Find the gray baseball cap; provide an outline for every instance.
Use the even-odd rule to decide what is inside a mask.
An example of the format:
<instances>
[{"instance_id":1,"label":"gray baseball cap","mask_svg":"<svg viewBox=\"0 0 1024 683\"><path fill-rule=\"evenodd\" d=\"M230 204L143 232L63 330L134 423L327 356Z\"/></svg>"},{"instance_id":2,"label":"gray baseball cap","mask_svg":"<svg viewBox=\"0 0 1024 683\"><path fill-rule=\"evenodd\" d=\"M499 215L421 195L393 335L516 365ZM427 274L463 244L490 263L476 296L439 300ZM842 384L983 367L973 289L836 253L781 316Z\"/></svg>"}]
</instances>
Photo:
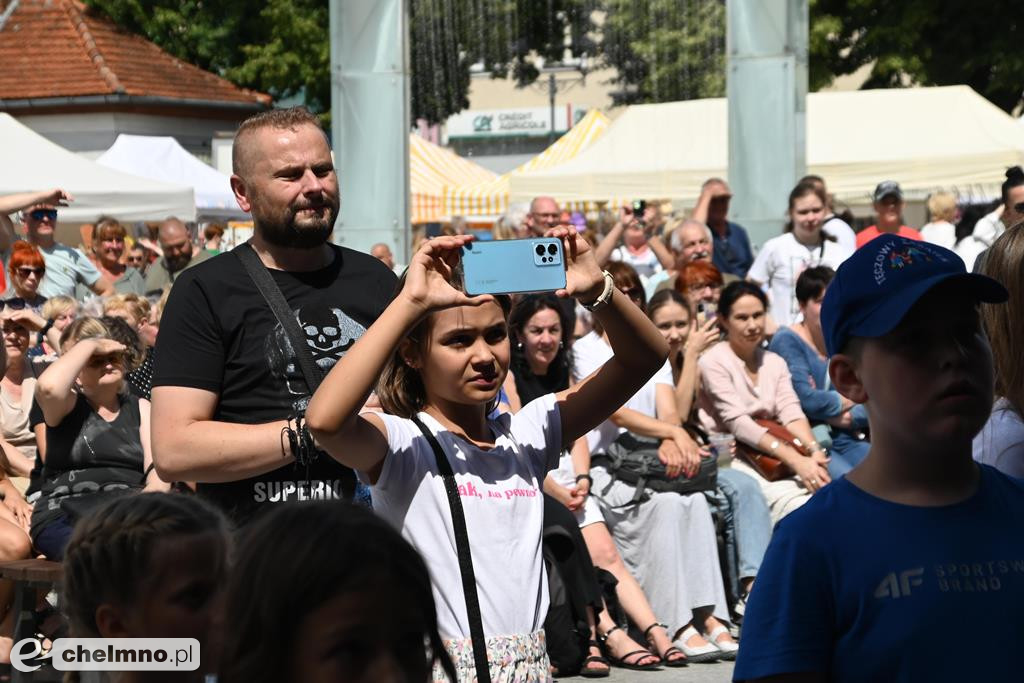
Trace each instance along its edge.
<instances>
[{"instance_id":1,"label":"gray baseball cap","mask_svg":"<svg viewBox=\"0 0 1024 683\"><path fill-rule=\"evenodd\" d=\"M878 184L874 190L873 201L878 202L888 196L894 196L901 201L903 200L903 193L898 183L891 180L886 180Z\"/></svg>"}]
</instances>

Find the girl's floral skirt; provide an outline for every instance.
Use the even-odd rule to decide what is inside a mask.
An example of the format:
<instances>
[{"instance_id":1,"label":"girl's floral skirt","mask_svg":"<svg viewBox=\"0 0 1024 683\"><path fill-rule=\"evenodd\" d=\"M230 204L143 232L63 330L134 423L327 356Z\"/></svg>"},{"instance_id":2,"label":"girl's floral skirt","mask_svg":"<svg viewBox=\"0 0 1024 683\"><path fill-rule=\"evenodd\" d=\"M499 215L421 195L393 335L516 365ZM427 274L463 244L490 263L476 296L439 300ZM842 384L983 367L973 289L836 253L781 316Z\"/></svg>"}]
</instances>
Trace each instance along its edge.
<instances>
[{"instance_id":1,"label":"girl's floral skirt","mask_svg":"<svg viewBox=\"0 0 1024 683\"><path fill-rule=\"evenodd\" d=\"M487 638L487 652L492 683L522 683L545 682L551 680L549 660L546 649L546 641L544 631L540 630L533 633L493 637ZM477 680L471 638L445 640L446 649L454 664L457 675L457 683L476 683ZM448 680L440 666L434 665L433 680L439 682Z\"/></svg>"}]
</instances>

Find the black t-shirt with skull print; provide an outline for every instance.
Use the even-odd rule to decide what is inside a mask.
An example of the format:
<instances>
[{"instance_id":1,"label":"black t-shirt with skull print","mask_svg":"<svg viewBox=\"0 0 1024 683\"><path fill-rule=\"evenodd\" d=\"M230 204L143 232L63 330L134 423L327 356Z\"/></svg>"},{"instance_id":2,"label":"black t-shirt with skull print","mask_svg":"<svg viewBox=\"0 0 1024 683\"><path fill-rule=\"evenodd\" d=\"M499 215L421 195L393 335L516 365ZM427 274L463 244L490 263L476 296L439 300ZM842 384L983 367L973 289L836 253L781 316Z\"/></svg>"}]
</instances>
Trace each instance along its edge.
<instances>
[{"instance_id":1,"label":"black t-shirt with skull print","mask_svg":"<svg viewBox=\"0 0 1024 683\"><path fill-rule=\"evenodd\" d=\"M153 386L178 386L203 389L218 394L219 400L213 420L231 423L257 424L286 419L308 400L308 390L285 333L235 254L224 253L185 271L175 282L160 323ZM326 373L388 305L395 288L396 276L378 259L357 251L332 245L336 257L328 267L313 272L295 273L271 270L272 276L295 313L317 365ZM291 463L270 473L237 482L199 485L199 493L215 502L239 524L248 523L259 510L278 502L315 499L337 499L353 485L352 473L323 453L308 470Z\"/></svg>"}]
</instances>

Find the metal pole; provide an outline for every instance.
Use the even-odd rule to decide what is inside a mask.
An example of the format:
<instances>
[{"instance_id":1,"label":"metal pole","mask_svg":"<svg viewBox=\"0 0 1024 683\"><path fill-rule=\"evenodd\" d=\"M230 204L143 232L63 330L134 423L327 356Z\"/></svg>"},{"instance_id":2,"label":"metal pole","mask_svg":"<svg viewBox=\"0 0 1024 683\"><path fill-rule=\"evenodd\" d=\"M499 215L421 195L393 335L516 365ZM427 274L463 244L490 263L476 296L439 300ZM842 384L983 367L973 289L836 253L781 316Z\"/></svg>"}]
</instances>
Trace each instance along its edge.
<instances>
[{"instance_id":1,"label":"metal pole","mask_svg":"<svg viewBox=\"0 0 1024 683\"><path fill-rule=\"evenodd\" d=\"M729 181L733 193L730 218L748 229L752 243L759 244L781 233L788 194L806 169L806 135L805 130L807 86L808 0L728 0L728 61L727 84L729 119Z\"/></svg>"},{"instance_id":2,"label":"metal pole","mask_svg":"<svg viewBox=\"0 0 1024 683\"><path fill-rule=\"evenodd\" d=\"M549 95L550 117L550 125L549 138L552 143L556 140L555 124L555 107L557 88L556 78L554 73L549 73Z\"/></svg>"},{"instance_id":3,"label":"metal pole","mask_svg":"<svg viewBox=\"0 0 1024 683\"><path fill-rule=\"evenodd\" d=\"M410 196L408 155L410 124L409 101L408 14L405 0L330 0L332 138L341 187L341 209L334 235L334 242L367 252L376 241L388 244L398 260L408 263L410 238L409 207Z\"/></svg>"}]
</instances>

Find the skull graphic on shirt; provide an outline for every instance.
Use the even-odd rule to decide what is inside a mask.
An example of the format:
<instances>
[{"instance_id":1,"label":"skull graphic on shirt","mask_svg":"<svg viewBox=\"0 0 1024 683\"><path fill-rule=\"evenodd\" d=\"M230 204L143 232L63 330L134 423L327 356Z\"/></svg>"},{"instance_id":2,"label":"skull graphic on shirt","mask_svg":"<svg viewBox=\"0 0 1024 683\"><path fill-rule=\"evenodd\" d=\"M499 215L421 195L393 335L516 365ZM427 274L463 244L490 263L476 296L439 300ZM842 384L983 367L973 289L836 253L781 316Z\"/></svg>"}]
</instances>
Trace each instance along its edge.
<instances>
[{"instance_id":1,"label":"skull graphic on shirt","mask_svg":"<svg viewBox=\"0 0 1024 683\"><path fill-rule=\"evenodd\" d=\"M304 335L304 340L314 360L325 375L364 332L366 328L337 308L305 307L293 311ZM305 397L307 392L306 384L289 339L279 322L265 340L265 348L271 372L275 377L283 379L290 395Z\"/></svg>"}]
</instances>

